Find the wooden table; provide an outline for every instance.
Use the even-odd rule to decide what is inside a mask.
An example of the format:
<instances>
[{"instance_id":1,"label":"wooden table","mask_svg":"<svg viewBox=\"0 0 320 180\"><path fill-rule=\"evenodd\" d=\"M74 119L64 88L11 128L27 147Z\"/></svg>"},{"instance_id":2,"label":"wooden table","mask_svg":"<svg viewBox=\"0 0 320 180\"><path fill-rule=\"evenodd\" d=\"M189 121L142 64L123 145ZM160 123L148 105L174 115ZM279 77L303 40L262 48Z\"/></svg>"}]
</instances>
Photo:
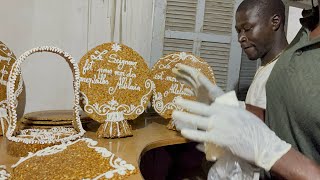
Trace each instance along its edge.
<instances>
[{"instance_id":1,"label":"wooden table","mask_svg":"<svg viewBox=\"0 0 320 180\"><path fill-rule=\"evenodd\" d=\"M110 151L124 160L130 163L139 168L140 157L146 152L152 149L159 147L170 145L186 143L188 141L177 132L166 129L166 125L169 121L162 118L158 116L154 117L149 117L145 116L147 117L142 117L130 123L133 129L133 136L131 137L116 139L97 139L95 132L97 125L96 123L92 123L88 124L87 132L86 132L85 136L94 140L98 141L98 146L105 147ZM2 136L0 136L0 165L6 165L9 172L12 172L11 165L16 163L19 158L10 156L6 154L7 140ZM129 177L128 179L143 179L141 173L139 173Z\"/></svg>"}]
</instances>

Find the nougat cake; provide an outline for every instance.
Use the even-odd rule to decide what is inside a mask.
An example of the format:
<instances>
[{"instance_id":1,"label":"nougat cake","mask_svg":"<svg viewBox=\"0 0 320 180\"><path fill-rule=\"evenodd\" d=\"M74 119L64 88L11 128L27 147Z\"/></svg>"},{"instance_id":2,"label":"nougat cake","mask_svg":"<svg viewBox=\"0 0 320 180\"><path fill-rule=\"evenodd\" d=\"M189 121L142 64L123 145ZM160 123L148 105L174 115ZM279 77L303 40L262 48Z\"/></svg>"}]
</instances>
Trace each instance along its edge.
<instances>
[{"instance_id":1,"label":"nougat cake","mask_svg":"<svg viewBox=\"0 0 320 180\"><path fill-rule=\"evenodd\" d=\"M139 115L143 113L147 106L152 93L153 83L151 80L150 70L145 61L136 51L125 45L111 42L99 45L91 50L85 55L81 59L79 63L80 73L81 93L83 108L90 118L102 124L101 125L97 132L98 137L113 138L132 136L132 131L130 126L127 121L136 119Z\"/></svg>"},{"instance_id":2,"label":"nougat cake","mask_svg":"<svg viewBox=\"0 0 320 180\"><path fill-rule=\"evenodd\" d=\"M152 68L152 79L155 85L153 92L153 96L152 105L156 112L166 119L172 120L171 119L173 110L184 110L175 104L175 100L178 98L182 98L191 100L195 100L197 98L189 94L184 91L185 88L191 88L189 86L178 81L172 71L176 64L179 63L188 65L197 69L201 72L210 80L215 84L215 80L213 71L209 64L202 59L193 55L194 54L183 52L178 52L166 55L158 60L156 64ZM176 130L171 120L167 126L170 129Z\"/></svg>"},{"instance_id":3,"label":"nougat cake","mask_svg":"<svg viewBox=\"0 0 320 180\"><path fill-rule=\"evenodd\" d=\"M52 180L71 179L91 179L95 180L110 179L126 179L131 175L137 173L136 167L131 164L129 164L124 160L116 156L105 148L96 146L97 142L87 138L83 138L72 142L62 143L62 144L49 147L34 153L29 153L27 157L22 157L17 163L12 166L13 168L12 179L18 180L31 179L48 179Z\"/></svg>"}]
</instances>

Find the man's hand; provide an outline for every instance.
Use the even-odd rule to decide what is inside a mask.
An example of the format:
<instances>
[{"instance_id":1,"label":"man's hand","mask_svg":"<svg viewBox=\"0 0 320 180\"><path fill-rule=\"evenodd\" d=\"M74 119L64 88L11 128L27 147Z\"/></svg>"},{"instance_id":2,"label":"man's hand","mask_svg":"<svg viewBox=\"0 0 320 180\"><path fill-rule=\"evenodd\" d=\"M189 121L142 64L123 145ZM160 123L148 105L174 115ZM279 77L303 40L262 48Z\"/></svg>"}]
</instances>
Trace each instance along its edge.
<instances>
[{"instance_id":1,"label":"man's hand","mask_svg":"<svg viewBox=\"0 0 320 180\"><path fill-rule=\"evenodd\" d=\"M192 67L179 63L172 69L172 71L176 76L177 80L178 80L183 83L189 85L192 89L185 88L184 91L189 94L197 97L197 101L203 103L208 104L208 105L216 101L218 101L219 97L225 94L225 93L220 87L215 84L212 83L206 76L196 69ZM244 102L240 101L236 100L238 101L231 102L231 104L245 108L245 106ZM230 104L230 99L229 99L224 98L219 101L224 104ZM236 94L229 94L231 98L232 95L233 100L237 99L235 95Z\"/></svg>"},{"instance_id":2,"label":"man's hand","mask_svg":"<svg viewBox=\"0 0 320 180\"><path fill-rule=\"evenodd\" d=\"M172 69L172 71L176 76L177 80L178 80L183 83L190 86L193 89L187 89L189 88L184 89L185 92L191 95L193 95L197 97L197 101L202 102L207 104L211 104L215 99L223 94L224 94L223 90L219 87L211 82L206 76L196 69L192 67L179 63Z\"/></svg>"},{"instance_id":3,"label":"man's hand","mask_svg":"<svg viewBox=\"0 0 320 180\"><path fill-rule=\"evenodd\" d=\"M194 141L212 143L222 147L230 151L234 154L263 168L268 172L275 162L291 149L291 145L283 141L260 120L253 114L243 109L236 107L214 103L209 106L204 104L200 108L199 104L195 105L191 105L189 101L181 99L176 103L194 114L184 112L176 111L173 112L173 117L177 122L181 121L196 126L198 130L182 129L181 131L182 135Z\"/></svg>"}]
</instances>

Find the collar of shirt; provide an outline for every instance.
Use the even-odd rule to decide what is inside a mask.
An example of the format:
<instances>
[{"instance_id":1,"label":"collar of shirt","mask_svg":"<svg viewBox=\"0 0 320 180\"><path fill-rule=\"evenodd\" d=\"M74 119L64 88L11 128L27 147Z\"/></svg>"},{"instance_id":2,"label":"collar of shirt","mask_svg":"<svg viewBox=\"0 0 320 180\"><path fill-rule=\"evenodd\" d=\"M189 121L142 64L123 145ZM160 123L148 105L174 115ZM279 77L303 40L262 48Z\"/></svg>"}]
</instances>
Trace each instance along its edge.
<instances>
[{"instance_id":1,"label":"collar of shirt","mask_svg":"<svg viewBox=\"0 0 320 180\"><path fill-rule=\"evenodd\" d=\"M320 36L316 38L311 40L309 39L310 31L306 28L302 27L299 32L298 32L296 37L294 39L290 44L288 48L289 49L291 47L296 46L296 51L298 50L302 50L302 51L311 49L316 48L320 48Z\"/></svg>"}]
</instances>

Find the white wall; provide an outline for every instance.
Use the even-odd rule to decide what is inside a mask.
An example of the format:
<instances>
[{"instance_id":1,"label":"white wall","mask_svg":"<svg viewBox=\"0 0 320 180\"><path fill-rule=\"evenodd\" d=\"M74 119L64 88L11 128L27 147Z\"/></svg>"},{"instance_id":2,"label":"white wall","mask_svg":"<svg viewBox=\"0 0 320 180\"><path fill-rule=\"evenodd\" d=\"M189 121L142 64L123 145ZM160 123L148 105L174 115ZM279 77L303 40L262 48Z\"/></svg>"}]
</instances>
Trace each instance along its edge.
<instances>
[{"instance_id":1,"label":"white wall","mask_svg":"<svg viewBox=\"0 0 320 180\"><path fill-rule=\"evenodd\" d=\"M114 41L116 42L123 43L137 51L149 64L151 46L152 32L153 8L153 0L89 0L89 9L91 9L89 17L88 45L90 49L104 42Z\"/></svg>"},{"instance_id":2,"label":"white wall","mask_svg":"<svg viewBox=\"0 0 320 180\"><path fill-rule=\"evenodd\" d=\"M148 63L150 56L153 2L152 0L136 0L132 1L128 0L32 0L25 1L19 0L0 0L0 15L2 19L0 31L0 40L4 42L15 54L18 58L25 51L37 46L46 45L52 45L60 48L70 53L77 61L90 49L102 43L114 40L126 44L139 52ZM29 112L50 109L68 109L72 108L72 78L70 69L63 59L55 55L47 53L42 53L29 56L22 67L22 71L26 86L27 99L25 113ZM116 15L115 8L118 11Z\"/></svg>"},{"instance_id":3,"label":"white wall","mask_svg":"<svg viewBox=\"0 0 320 180\"><path fill-rule=\"evenodd\" d=\"M299 19L302 17L301 13L303 9L295 7L290 6L289 9L288 19L287 34L287 38L289 43L291 42L299 30L300 30L301 26Z\"/></svg>"}]
</instances>

